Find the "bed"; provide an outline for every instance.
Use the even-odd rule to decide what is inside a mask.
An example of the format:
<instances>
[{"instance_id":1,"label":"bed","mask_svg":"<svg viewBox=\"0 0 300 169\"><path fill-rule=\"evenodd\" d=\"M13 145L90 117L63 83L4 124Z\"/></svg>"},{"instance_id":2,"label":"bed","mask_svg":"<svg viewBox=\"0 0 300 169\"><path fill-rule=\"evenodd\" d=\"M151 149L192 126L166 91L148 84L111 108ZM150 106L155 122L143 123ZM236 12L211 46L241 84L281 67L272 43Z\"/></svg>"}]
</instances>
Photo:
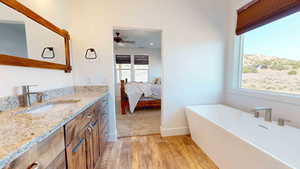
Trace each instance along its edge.
<instances>
[{"instance_id":1,"label":"bed","mask_svg":"<svg viewBox=\"0 0 300 169\"><path fill-rule=\"evenodd\" d=\"M150 97L146 97L144 93L140 96L136 96L137 100L138 99L136 104L133 108L132 105L136 103L130 103L128 95L128 85L126 89L127 82L125 80L121 80L121 85L120 89L121 95L121 113L123 114L127 114L129 110L131 113L135 110L139 109L143 109L148 108L148 109L157 108L161 108L160 88L160 85L151 85L152 94L153 93L155 93L156 94ZM149 85L151 84L146 84Z\"/></svg>"}]
</instances>

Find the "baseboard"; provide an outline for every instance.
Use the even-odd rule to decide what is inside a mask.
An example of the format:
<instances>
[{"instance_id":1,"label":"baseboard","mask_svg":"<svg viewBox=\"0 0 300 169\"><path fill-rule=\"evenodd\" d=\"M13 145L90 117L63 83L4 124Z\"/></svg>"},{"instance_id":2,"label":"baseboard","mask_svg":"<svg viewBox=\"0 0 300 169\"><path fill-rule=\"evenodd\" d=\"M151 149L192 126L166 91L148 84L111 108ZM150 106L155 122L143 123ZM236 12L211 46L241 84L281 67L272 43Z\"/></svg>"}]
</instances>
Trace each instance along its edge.
<instances>
[{"instance_id":1,"label":"baseboard","mask_svg":"<svg viewBox=\"0 0 300 169\"><path fill-rule=\"evenodd\" d=\"M185 135L190 134L189 128L187 127L170 128L165 128L161 127L161 135L164 137L168 136L172 136Z\"/></svg>"}]
</instances>

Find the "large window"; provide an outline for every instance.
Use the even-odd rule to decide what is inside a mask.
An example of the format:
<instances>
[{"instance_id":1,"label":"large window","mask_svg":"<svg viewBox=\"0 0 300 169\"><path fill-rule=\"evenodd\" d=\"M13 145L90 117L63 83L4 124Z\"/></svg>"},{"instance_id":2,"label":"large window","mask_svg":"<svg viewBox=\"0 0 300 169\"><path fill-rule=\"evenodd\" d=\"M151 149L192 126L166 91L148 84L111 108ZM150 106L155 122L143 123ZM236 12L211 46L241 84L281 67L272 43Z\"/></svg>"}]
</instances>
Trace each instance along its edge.
<instances>
[{"instance_id":1,"label":"large window","mask_svg":"<svg viewBox=\"0 0 300 169\"><path fill-rule=\"evenodd\" d=\"M131 75L132 77L131 72L132 68L131 61L131 56L129 55L116 55L116 68L117 78L117 82L120 82L120 80L123 80L128 79L126 80L131 81Z\"/></svg>"},{"instance_id":2,"label":"large window","mask_svg":"<svg viewBox=\"0 0 300 169\"><path fill-rule=\"evenodd\" d=\"M140 82L148 82L149 78L149 56L145 55L134 55L134 77L135 81Z\"/></svg>"},{"instance_id":3,"label":"large window","mask_svg":"<svg viewBox=\"0 0 300 169\"><path fill-rule=\"evenodd\" d=\"M134 75L135 81L140 82L148 82L149 76L149 65L134 65Z\"/></svg>"},{"instance_id":4,"label":"large window","mask_svg":"<svg viewBox=\"0 0 300 169\"><path fill-rule=\"evenodd\" d=\"M119 84L120 80L123 80L127 79L129 83L131 81L140 82L148 82L149 80L149 56L145 55L116 55L116 65L117 81ZM133 59L133 63L132 61Z\"/></svg>"},{"instance_id":5,"label":"large window","mask_svg":"<svg viewBox=\"0 0 300 169\"><path fill-rule=\"evenodd\" d=\"M285 93L296 94L300 94L300 21L300 13L294 14L266 25L241 35L241 56L242 60L241 67L241 82L240 84L241 88Z\"/></svg>"},{"instance_id":6,"label":"large window","mask_svg":"<svg viewBox=\"0 0 300 169\"><path fill-rule=\"evenodd\" d=\"M119 80L123 80L127 79L130 83L131 79L131 64L118 64L116 65L117 73L117 79L119 83L121 81Z\"/></svg>"}]
</instances>

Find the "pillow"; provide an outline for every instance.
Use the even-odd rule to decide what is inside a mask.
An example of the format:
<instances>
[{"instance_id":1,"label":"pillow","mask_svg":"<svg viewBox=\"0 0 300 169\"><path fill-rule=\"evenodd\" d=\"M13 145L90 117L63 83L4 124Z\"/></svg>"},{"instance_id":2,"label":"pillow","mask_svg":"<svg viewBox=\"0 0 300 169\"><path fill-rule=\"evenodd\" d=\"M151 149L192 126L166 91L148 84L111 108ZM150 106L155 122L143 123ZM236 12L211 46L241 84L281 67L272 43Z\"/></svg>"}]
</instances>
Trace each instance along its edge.
<instances>
[{"instance_id":1,"label":"pillow","mask_svg":"<svg viewBox=\"0 0 300 169\"><path fill-rule=\"evenodd\" d=\"M154 80L154 84L161 85L161 79L159 78L155 78Z\"/></svg>"}]
</instances>

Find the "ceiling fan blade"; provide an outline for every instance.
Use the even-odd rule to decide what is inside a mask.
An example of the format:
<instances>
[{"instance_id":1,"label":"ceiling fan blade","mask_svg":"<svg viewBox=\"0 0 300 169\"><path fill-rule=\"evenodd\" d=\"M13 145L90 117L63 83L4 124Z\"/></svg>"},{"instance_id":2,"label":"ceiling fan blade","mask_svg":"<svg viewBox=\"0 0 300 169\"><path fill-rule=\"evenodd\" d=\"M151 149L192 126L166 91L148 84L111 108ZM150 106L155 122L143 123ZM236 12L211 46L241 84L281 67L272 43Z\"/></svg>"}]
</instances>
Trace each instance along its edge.
<instances>
[{"instance_id":1,"label":"ceiling fan blade","mask_svg":"<svg viewBox=\"0 0 300 169\"><path fill-rule=\"evenodd\" d=\"M123 47L125 46L125 44L120 42L121 43L117 43L118 46Z\"/></svg>"},{"instance_id":2,"label":"ceiling fan blade","mask_svg":"<svg viewBox=\"0 0 300 169\"><path fill-rule=\"evenodd\" d=\"M122 41L122 43L127 43L134 44L136 42L134 41Z\"/></svg>"}]
</instances>

